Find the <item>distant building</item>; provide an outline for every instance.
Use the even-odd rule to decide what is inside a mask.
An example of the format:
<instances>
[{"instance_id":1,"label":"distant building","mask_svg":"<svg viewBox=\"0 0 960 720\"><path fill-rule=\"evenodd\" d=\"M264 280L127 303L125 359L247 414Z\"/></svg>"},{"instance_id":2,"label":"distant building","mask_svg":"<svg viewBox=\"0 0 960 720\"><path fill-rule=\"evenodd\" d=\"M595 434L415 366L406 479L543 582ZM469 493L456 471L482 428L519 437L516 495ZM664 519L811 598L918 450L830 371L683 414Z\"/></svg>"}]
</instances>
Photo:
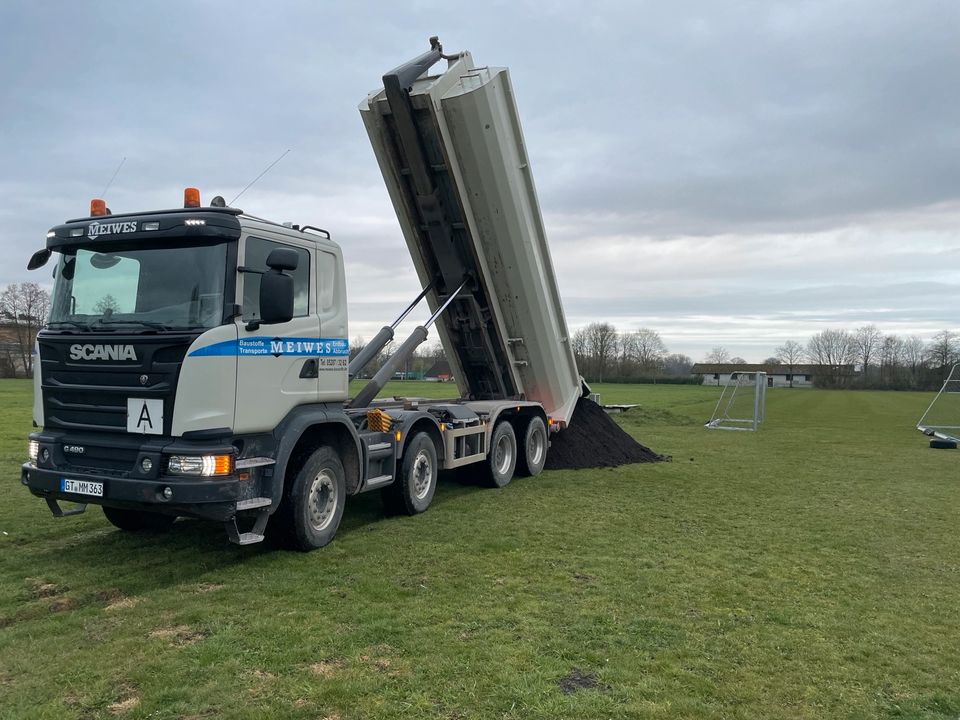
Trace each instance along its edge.
<instances>
[{"instance_id":1,"label":"distant building","mask_svg":"<svg viewBox=\"0 0 960 720\"><path fill-rule=\"evenodd\" d=\"M447 382L453 379L451 368L447 360L439 360L432 365L425 373L425 379L431 381Z\"/></svg>"},{"instance_id":2,"label":"distant building","mask_svg":"<svg viewBox=\"0 0 960 720\"><path fill-rule=\"evenodd\" d=\"M790 387L792 382L792 387L813 387L817 374L825 374L833 377L840 376L852 376L854 372L854 365L844 365L837 368L827 366L808 364L789 366L768 364L696 363L691 370L691 375L702 375L704 385L727 385L733 372L766 372L768 387Z\"/></svg>"}]
</instances>

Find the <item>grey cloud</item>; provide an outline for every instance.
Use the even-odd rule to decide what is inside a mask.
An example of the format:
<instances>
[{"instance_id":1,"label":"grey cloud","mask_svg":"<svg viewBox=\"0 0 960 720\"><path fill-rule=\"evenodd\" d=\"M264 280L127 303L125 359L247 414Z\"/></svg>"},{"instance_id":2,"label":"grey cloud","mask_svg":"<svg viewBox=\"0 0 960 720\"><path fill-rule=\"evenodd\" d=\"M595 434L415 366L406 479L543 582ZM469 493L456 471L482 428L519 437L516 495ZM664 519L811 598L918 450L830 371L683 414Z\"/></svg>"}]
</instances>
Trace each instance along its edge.
<instances>
[{"instance_id":1,"label":"grey cloud","mask_svg":"<svg viewBox=\"0 0 960 720\"><path fill-rule=\"evenodd\" d=\"M89 198L99 194L122 156L129 158L107 198L116 211L176 205L185 184L229 197L288 147L293 152L238 203L256 215L328 226L344 247L352 299L400 303L416 280L356 108L389 68L424 49L428 35L439 34L448 50L471 49L479 62L510 66L541 201L547 216L562 289L595 296L565 295L572 323L636 311L636 317L663 318L689 334L693 304L669 286L698 277L697 295L736 314L761 297L787 305L789 292L806 301L811 323L852 308L850 320L892 317L883 295L903 293L901 305L923 328L946 317L937 293L955 293L960 277L945 277L960 240L932 205L960 202L960 95L959 4L928 1L786 2L557 2L349 4L216 2L145 4L114 0L88 4L16 0L0 5L0 223L0 283L32 279L22 268L49 226L84 213ZM770 233L815 233L876 226L884 214L912 220L894 233L903 246L899 261L889 249L870 261L870 249L853 247L821 264L799 257L732 275L690 265L691 239L730 243L744 258L769 251ZM626 299L608 298L606 277L622 273L621 266L571 265L563 258L585 240L602 249L621 241L638 253L650 242L687 238L657 261L656 293L634 287ZM380 326L372 305L357 307L351 329ZM729 327L718 314L703 320L705 331L723 335ZM936 250L926 245L932 227L940 234ZM766 322L780 322L778 334L787 320L773 311Z\"/></svg>"}]
</instances>

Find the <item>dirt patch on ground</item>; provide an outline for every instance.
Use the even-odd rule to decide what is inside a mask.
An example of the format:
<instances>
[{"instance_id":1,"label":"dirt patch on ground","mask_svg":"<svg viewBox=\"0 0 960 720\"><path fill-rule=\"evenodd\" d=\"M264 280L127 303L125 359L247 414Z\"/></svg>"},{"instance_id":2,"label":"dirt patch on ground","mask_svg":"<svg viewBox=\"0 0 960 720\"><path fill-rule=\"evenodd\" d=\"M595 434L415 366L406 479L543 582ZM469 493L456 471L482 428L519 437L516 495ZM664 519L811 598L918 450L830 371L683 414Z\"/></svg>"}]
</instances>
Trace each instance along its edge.
<instances>
[{"instance_id":1,"label":"dirt patch on ground","mask_svg":"<svg viewBox=\"0 0 960 720\"><path fill-rule=\"evenodd\" d=\"M575 667L565 676L558 681L558 685L564 694L570 694L582 690L603 688L596 676L590 673L586 673Z\"/></svg>"},{"instance_id":2,"label":"dirt patch on ground","mask_svg":"<svg viewBox=\"0 0 960 720\"><path fill-rule=\"evenodd\" d=\"M136 696L132 696L115 702L108 706L108 709L111 714L116 716L123 715L138 707L140 703L140 699Z\"/></svg>"},{"instance_id":3,"label":"dirt patch on ground","mask_svg":"<svg viewBox=\"0 0 960 720\"><path fill-rule=\"evenodd\" d=\"M186 646L194 644L208 636L208 632L185 626L176 626L156 629L148 634L148 638L168 640L172 645L181 646Z\"/></svg>"},{"instance_id":4,"label":"dirt patch on ground","mask_svg":"<svg viewBox=\"0 0 960 720\"><path fill-rule=\"evenodd\" d=\"M324 678L328 678L332 677L344 668L345 664L343 660L338 658L333 658L315 663L310 666L311 671L316 675Z\"/></svg>"},{"instance_id":5,"label":"dirt patch on ground","mask_svg":"<svg viewBox=\"0 0 960 720\"><path fill-rule=\"evenodd\" d=\"M78 605L74 599L67 597L56 597L51 600L48 607L51 612L55 613L66 612L73 609Z\"/></svg>"},{"instance_id":6,"label":"dirt patch on ground","mask_svg":"<svg viewBox=\"0 0 960 720\"><path fill-rule=\"evenodd\" d=\"M39 578L27 578L26 581L33 597L39 599L53 597L60 594L60 588L55 584Z\"/></svg>"},{"instance_id":7,"label":"dirt patch on ground","mask_svg":"<svg viewBox=\"0 0 960 720\"><path fill-rule=\"evenodd\" d=\"M384 644L379 644L369 648L369 652L359 656L359 660L378 672L383 673L391 677L397 677L406 671L402 663L391 659L387 656L395 652L391 646Z\"/></svg>"},{"instance_id":8,"label":"dirt patch on ground","mask_svg":"<svg viewBox=\"0 0 960 720\"><path fill-rule=\"evenodd\" d=\"M118 590L108 590L97 593L97 597L100 601L105 603L105 611L115 611L134 607L141 602L141 598L137 597L126 596L124 593Z\"/></svg>"},{"instance_id":9,"label":"dirt patch on ground","mask_svg":"<svg viewBox=\"0 0 960 720\"><path fill-rule=\"evenodd\" d=\"M106 611L114 611L132 608L139 604L141 602L141 598L137 597L121 597L109 603L105 608Z\"/></svg>"},{"instance_id":10,"label":"dirt patch on ground","mask_svg":"<svg viewBox=\"0 0 960 720\"><path fill-rule=\"evenodd\" d=\"M197 586L196 593L208 593L217 591L223 589L225 585L217 583L202 583Z\"/></svg>"},{"instance_id":11,"label":"dirt patch on ground","mask_svg":"<svg viewBox=\"0 0 960 720\"><path fill-rule=\"evenodd\" d=\"M625 464L658 462L667 459L649 448L637 442L616 423L599 405L588 399L580 398L567 428L553 435L545 466L548 470L617 467Z\"/></svg>"},{"instance_id":12,"label":"dirt patch on ground","mask_svg":"<svg viewBox=\"0 0 960 720\"><path fill-rule=\"evenodd\" d=\"M258 669L250 671L250 677L260 681L270 681L274 680L276 676L270 672Z\"/></svg>"}]
</instances>

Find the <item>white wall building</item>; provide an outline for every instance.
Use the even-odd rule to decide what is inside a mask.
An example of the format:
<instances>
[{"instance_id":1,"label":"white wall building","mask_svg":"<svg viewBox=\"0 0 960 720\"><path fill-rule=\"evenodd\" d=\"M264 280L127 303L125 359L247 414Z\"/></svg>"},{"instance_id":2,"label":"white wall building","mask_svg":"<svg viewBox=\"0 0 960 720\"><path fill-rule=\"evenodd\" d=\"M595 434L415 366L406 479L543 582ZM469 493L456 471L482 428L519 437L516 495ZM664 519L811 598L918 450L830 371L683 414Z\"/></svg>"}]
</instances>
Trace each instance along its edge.
<instances>
[{"instance_id":1,"label":"white wall building","mask_svg":"<svg viewBox=\"0 0 960 720\"><path fill-rule=\"evenodd\" d=\"M702 384L707 385L723 386L730 382L731 375L735 372L766 372L768 387L783 387L808 388L814 386L816 376L818 372L824 372L825 366L807 364L790 366L786 365L760 364L732 364L696 363L691 370L691 375L699 375L703 377ZM851 375L855 372L853 365L846 365L839 369L839 374L846 375Z\"/></svg>"}]
</instances>

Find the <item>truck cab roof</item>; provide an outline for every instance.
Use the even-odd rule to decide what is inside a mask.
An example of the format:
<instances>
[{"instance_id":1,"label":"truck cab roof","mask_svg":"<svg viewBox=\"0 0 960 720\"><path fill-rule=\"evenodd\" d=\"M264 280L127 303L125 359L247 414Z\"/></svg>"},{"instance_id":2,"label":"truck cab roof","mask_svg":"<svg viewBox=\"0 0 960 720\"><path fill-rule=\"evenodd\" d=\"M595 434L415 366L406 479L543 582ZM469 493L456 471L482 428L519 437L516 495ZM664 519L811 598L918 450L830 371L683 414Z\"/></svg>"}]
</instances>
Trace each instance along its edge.
<instances>
[{"instance_id":1,"label":"truck cab roof","mask_svg":"<svg viewBox=\"0 0 960 720\"><path fill-rule=\"evenodd\" d=\"M51 250L61 250L74 246L90 246L92 241L105 243L168 240L183 240L192 238L236 240L240 238L244 230L257 230L309 240L323 244L331 242L329 232L313 226L286 225L245 214L241 209L228 207L199 207L170 209L75 218L52 228L47 232L46 247Z\"/></svg>"}]
</instances>

